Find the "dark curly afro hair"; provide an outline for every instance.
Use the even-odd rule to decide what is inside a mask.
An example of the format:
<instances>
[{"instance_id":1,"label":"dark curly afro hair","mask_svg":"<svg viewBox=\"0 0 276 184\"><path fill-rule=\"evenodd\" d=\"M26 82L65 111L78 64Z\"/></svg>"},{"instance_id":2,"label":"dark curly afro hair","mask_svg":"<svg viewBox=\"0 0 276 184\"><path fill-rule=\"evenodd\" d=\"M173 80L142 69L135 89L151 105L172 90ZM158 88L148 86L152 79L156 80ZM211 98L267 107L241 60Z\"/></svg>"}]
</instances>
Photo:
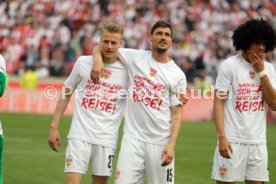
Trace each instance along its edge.
<instances>
[{"instance_id":1,"label":"dark curly afro hair","mask_svg":"<svg viewBox=\"0 0 276 184\"><path fill-rule=\"evenodd\" d=\"M252 43L262 43L264 44L266 48L266 52L271 51L275 48L276 44L276 35L275 31L271 25L266 21L262 19L252 19L239 26L234 32L232 37L233 41L233 44L236 50L238 50L247 51Z\"/></svg>"}]
</instances>

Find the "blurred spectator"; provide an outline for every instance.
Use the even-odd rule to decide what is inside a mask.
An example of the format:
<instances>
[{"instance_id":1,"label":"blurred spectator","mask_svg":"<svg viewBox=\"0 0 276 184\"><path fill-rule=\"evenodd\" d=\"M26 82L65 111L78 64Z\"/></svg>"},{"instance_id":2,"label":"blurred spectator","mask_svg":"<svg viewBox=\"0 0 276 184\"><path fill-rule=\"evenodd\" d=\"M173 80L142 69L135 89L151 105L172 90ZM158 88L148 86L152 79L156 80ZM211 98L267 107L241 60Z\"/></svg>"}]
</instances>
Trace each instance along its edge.
<instances>
[{"instance_id":1,"label":"blurred spectator","mask_svg":"<svg viewBox=\"0 0 276 184\"><path fill-rule=\"evenodd\" d=\"M65 74L65 67L64 58L63 49L61 45L55 45L57 46L53 47L52 54L52 59L50 60L50 64L49 68L50 72L50 75L55 76L61 76Z\"/></svg>"},{"instance_id":2,"label":"blurred spectator","mask_svg":"<svg viewBox=\"0 0 276 184\"><path fill-rule=\"evenodd\" d=\"M26 64L28 66L35 66L38 61L38 56L39 52L38 54L37 50L33 44L29 44L31 45L27 45L27 52L26 50L27 54L26 52L27 56L25 65Z\"/></svg>"},{"instance_id":3,"label":"blurred spectator","mask_svg":"<svg viewBox=\"0 0 276 184\"><path fill-rule=\"evenodd\" d=\"M209 76L205 70L201 70L198 77L195 77L194 80L195 87L200 90L201 93L208 96L211 95L211 87L213 83L213 79Z\"/></svg>"},{"instance_id":4,"label":"blurred spectator","mask_svg":"<svg viewBox=\"0 0 276 184\"><path fill-rule=\"evenodd\" d=\"M195 71L192 65L192 62L187 58L185 58L181 66L180 67L184 73L185 73L186 77L188 83L193 83L194 75L195 75Z\"/></svg>"},{"instance_id":5,"label":"blurred spectator","mask_svg":"<svg viewBox=\"0 0 276 184\"><path fill-rule=\"evenodd\" d=\"M38 77L36 73L34 72L34 68L32 66L28 66L27 68L26 66L26 71L21 77L20 81L20 85L22 88L29 89L36 89L38 86Z\"/></svg>"}]
</instances>

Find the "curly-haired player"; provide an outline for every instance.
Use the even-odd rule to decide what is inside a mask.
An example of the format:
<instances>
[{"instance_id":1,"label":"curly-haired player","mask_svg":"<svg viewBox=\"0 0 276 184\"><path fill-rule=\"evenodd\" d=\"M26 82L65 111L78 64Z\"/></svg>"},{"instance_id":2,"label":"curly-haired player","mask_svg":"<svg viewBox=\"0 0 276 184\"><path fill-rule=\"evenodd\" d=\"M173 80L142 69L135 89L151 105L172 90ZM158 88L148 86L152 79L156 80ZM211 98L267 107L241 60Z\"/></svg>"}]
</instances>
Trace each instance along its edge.
<instances>
[{"instance_id":1,"label":"curly-haired player","mask_svg":"<svg viewBox=\"0 0 276 184\"><path fill-rule=\"evenodd\" d=\"M234 31L232 38L234 46L237 51L240 50L242 54L238 54L227 59L221 64L216 81L214 107L214 115L218 139L218 144L215 151L212 178L216 180L218 184L232 184L238 181L245 181L246 184L260 184L269 181L267 148L266 143L266 103L271 109L276 110L276 75L272 64L265 62L266 53L273 50L276 45L276 33L272 26L266 21L262 19L246 21Z\"/></svg>"}]
</instances>

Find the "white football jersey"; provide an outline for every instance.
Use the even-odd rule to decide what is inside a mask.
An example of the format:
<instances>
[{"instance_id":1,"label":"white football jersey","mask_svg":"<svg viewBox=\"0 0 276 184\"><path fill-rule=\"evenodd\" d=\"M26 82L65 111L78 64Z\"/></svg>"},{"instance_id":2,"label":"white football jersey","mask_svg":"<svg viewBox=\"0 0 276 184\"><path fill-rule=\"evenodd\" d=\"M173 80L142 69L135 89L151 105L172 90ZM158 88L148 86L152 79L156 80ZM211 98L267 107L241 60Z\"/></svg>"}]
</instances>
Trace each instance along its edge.
<instances>
[{"instance_id":1,"label":"white football jersey","mask_svg":"<svg viewBox=\"0 0 276 184\"><path fill-rule=\"evenodd\" d=\"M266 141L266 107L262 89L259 77L255 72L251 65L240 54L231 57L221 63L216 82L215 88L220 91L228 91L228 97L225 104L224 111L224 129L226 136L230 142L234 142L254 144L265 143ZM276 78L275 71L272 64L265 62L264 64L265 70L268 74L268 77L274 89L276 89Z\"/></svg>"},{"instance_id":2,"label":"white football jersey","mask_svg":"<svg viewBox=\"0 0 276 184\"><path fill-rule=\"evenodd\" d=\"M152 58L152 52L148 51L129 49L121 48L119 51L119 57L123 63L127 66L129 77L129 88L130 92L127 101L125 117L124 135L146 142L155 144L164 145L168 143L170 135L171 125L171 107L182 103L177 98L177 91L184 93L186 89L186 79L185 75L175 63L172 59L167 63L160 63Z\"/></svg>"},{"instance_id":3,"label":"white football jersey","mask_svg":"<svg viewBox=\"0 0 276 184\"><path fill-rule=\"evenodd\" d=\"M116 149L116 145L118 136L118 131L121 121L123 113L125 101L125 92L127 88L128 80L127 70L121 62L117 62L112 64L104 64L103 77L97 85L93 84L90 78L90 72L93 64L93 60L92 56L83 56L78 58L70 75L65 82L64 85L73 89L75 89L75 100L75 107L70 130L67 138L73 138L94 144L112 147Z\"/></svg>"}]
</instances>

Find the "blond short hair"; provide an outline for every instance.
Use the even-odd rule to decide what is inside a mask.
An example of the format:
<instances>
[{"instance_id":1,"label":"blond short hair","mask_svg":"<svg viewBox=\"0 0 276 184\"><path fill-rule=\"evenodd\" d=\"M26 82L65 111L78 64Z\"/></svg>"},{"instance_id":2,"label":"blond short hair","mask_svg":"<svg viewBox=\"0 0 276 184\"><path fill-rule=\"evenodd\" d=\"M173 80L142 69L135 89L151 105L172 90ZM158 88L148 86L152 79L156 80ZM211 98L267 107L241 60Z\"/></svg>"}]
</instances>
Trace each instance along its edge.
<instances>
[{"instance_id":1,"label":"blond short hair","mask_svg":"<svg viewBox=\"0 0 276 184\"><path fill-rule=\"evenodd\" d=\"M102 34L106 31L112 33L117 33L121 35L122 36L123 36L123 32L124 32L123 28L119 25L114 23L107 23L102 30L101 33Z\"/></svg>"}]
</instances>

